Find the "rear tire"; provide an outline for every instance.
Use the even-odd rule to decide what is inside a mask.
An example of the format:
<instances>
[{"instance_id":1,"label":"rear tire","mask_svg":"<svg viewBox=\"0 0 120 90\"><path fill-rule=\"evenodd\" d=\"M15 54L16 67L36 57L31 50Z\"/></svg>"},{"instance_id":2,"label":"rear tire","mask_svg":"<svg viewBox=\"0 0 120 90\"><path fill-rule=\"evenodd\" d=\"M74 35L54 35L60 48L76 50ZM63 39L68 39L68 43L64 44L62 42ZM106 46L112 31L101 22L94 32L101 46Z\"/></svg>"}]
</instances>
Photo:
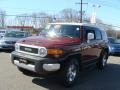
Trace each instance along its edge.
<instances>
[{"instance_id":1,"label":"rear tire","mask_svg":"<svg viewBox=\"0 0 120 90\"><path fill-rule=\"evenodd\" d=\"M62 80L62 84L64 84L64 86L69 87L73 85L76 81L77 77L78 79L79 71L79 63L77 59L73 58L71 58L71 59L66 61L62 67L61 71L61 75L62 79L60 80Z\"/></svg>"},{"instance_id":2,"label":"rear tire","mask_svg":"<svg viewBox=\"0 0 120 90\"><path fill-rule=\"evenodd\" d=\"M103 52L98 60L99 60L97 64L98 69L102 69L101 70L105 68L107 64L108 54L107 52Z\"/></svg>"}]
</instances>

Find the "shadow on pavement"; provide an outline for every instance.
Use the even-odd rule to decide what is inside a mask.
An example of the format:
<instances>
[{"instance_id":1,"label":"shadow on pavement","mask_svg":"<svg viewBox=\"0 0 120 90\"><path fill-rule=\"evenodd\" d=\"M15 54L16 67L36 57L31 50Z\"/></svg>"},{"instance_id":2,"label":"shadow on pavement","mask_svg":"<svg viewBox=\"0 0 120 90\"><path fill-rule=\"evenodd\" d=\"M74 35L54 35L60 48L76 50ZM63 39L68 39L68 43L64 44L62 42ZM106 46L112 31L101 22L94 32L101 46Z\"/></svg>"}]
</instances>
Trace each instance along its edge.
<instances>
[{"instance_id":1,"label":"shadow on pavement","mask_svg":"<svg viewBox=\"0 0 120 90\"><path fill-rule=\"evenodd\" d=\"M31 77L43 77L39 75L38 74L31 71L27 71L29 72L22 72L23 74L28 76Z\"/></svg>"},{"instance_id":2,"label":"shadow on pavement","mask_svg":"<svg viewBox=\"0 0 120 90\"><path fill-rule=\"evenodd\" d=\"M68 88L63 88L65 87L61 85L56 81L59 79L55 78L45 78L47 79L38 77L33 78L32 82L37 85L41 86L50 90L120 90L120 65L114 64L108 64L108 66L102 71L101 71L97 69L94 69L90 70L92 69L88 70L90 69L85 70L80 73L80 76L76 84L72 87Z\"/></svg>"},{"instance_id":3,"label":"shadow on pavement","mask_svg":"<svg viewBox=\"0 0 120 90\"><path fill-rule=\"evenodd\" d=\"M120 57L120 54L114 54L112 55L109 56L113 56Z\"/></svg>"},{"instance_id":4,"label":"shadow on pavement","mask_svg":"<svg viewBox=\"0 0 120 90\"><path fill-rule=\"evenodd\" d=\"M0 49L0 53L4 52L6 53L10 53L14 50L9 50L8 48L8 50Z\"/></svg>"}]
</instances>

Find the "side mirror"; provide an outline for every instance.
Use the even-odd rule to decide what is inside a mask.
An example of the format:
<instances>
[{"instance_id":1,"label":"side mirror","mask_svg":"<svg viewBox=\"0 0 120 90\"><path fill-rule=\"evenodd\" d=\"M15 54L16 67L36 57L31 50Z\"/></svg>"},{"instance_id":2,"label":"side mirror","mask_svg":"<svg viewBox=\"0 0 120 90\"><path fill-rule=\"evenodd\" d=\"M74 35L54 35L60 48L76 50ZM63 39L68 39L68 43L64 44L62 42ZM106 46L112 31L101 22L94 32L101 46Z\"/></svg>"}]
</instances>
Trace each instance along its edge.
<instances>
[{"instance_id":1,"label":"side mirror","mask_svg":"<svg viewBox=\"0 0 120 90\"><path fill-rule=\"evenodd\" d=\"M87 36L87 41L89 44L90 40L93 40L95 37L93 33L88 33Z\"/></svg>"}]
</instances>

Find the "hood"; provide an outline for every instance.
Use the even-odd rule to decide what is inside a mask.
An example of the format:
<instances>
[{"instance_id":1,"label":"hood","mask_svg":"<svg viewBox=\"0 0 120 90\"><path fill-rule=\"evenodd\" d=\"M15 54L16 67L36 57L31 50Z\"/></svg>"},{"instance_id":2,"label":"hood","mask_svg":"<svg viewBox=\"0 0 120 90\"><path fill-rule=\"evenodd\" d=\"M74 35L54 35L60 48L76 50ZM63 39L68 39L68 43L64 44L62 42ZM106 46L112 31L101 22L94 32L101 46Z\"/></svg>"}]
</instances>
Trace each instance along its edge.
<instances>
[{"instance_id":1,"label":"hood","mask_svg":"<svg viewBox=\"0 0 120 90\"><path fill-rule=\"evenodd\" d=\"M18 43L26 44L31 45L39 46L48 47L64 46L63 45L65 46L66 45L71 45L80 43L80 39L78 38L70 38L66 37L62 38L64 37L60 38L62 37L58 38L48 38L40 36L33 36L35 37L30 37L23 39L19 40Z\"/></svg>"}]
</instances>

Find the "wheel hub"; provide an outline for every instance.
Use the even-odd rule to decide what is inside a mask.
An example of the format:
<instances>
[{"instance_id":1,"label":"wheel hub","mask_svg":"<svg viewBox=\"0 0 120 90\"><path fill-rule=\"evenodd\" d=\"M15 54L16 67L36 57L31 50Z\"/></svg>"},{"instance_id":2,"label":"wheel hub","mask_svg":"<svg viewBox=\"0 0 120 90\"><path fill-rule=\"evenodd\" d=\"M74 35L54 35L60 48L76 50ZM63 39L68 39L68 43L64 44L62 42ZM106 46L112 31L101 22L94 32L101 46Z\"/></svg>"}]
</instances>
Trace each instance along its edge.
<instances>
[{"instance_id":1,"label":"wheel hub","mask_svg":"<svg viewBox=\"0 0 120 90\"><path fill-rule=\"evenodd\" d=\"M71 82L75 79L76 75L77 72L76 67L75 65L71 65L68 70L67 77L70 82Z\"/></svg>"},{"instance_id":2,"label":"wheel hub","mask_svg":"<svg viewBox=\"0 0 120 90\"><path fill-rule=\"evenodd\" d=\"M103 66L105 66L107 60L106 57L106 53L103 57L103 64L102 62Z\"/></svg>"}]
</instances>

